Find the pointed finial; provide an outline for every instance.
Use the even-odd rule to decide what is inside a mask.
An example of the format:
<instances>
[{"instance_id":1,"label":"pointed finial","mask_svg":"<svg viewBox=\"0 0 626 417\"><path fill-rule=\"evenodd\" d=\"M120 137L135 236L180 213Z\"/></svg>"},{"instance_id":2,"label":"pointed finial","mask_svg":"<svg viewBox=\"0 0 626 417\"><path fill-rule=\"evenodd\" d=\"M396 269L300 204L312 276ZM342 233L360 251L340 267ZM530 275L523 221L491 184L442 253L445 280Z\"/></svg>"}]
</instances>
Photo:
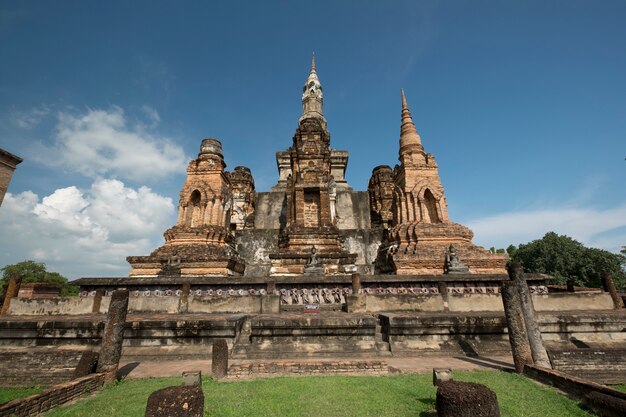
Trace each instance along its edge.
<instances>
[{"instance_id":1,"label":"pointed finial","mask_svg":"<svg viewBox=\"0 0 626 417\"><path fill-rule=\"evenodd\" d=\"M401 126L400 143L400 153L402 153L409 147L418 147L424 149L421 143L421 139L414 125L410 111L408 107L405 95L403 88L401 91L402 101Z\"/></svg>"},{"instance_id":2,"label":"pointed finial","mask_svg":"<svg viewBox=\"0 0 626 417\"><path fill-rule=\"evenodd\" d=\"M312 53L312 57L311 72L316 71L315 62L315 55L313 51Z\"/></svg>"}]
</instances>

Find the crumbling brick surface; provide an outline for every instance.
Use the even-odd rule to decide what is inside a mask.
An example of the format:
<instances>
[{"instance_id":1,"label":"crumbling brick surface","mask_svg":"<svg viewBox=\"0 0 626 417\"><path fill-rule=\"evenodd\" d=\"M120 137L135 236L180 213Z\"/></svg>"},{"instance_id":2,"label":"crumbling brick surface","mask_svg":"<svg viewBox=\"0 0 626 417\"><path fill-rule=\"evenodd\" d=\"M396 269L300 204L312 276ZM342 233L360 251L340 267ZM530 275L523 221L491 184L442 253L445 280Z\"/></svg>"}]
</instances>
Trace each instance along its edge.
<instances>
[{"instance_id":1,"label":"crumbling brick surface","mask_svg":"<svg viewBox=\"0 0 626 417\"><path fill-rule=\"evenodd\" d=\"M196 385L191 386L176 386L164 388L154 392L150 396L147 403L145 417L202 417L204 414L204 396L201 388Z\"/></svg>"},{"instance_id":2,"label":"crumbling brick surface","mask_svg":"<svg viewBox=\"0 0 626 417\"><path fill-rule=\"evenodd\" d=\"M441 383L437 389L436 402L437 415L440 417L500 417L496 394L484 385L475 383L450 380Z\"/></svg>"}]
</instances>

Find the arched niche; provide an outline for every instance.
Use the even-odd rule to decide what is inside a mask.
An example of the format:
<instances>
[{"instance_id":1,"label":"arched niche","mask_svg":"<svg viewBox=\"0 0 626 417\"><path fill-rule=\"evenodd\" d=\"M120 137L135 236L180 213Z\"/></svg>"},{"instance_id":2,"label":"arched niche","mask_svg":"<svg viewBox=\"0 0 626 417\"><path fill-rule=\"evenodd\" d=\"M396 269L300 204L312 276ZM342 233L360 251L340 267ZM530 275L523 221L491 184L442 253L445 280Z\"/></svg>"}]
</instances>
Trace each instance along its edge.
<instances>
[{"instance_id":1,"label":"arched niche","mask_svg":"<svg viewBox=\"0 0 626 417\"><path fill-rule=\"evenodd\" d=\"M430 223L441 223L442 221L439 215L437 207L438 206L437 201L431 190L427 188L424 193L424 200L423 198L425 208L430 221Z\"/></svg>"},{"instance_id":2,"label":"arched niche","mask_svg":"<svg viewBox=\"0 0 626 417\"><path fill-rule=\"evenodd\" d=\"M201 205L202 197L200 191L196 189L191 194L189 198L188 213L188 219L187 223L192 227L196 227L201 225L202 218L202 212Z\"/></svg>"}]
</instances>

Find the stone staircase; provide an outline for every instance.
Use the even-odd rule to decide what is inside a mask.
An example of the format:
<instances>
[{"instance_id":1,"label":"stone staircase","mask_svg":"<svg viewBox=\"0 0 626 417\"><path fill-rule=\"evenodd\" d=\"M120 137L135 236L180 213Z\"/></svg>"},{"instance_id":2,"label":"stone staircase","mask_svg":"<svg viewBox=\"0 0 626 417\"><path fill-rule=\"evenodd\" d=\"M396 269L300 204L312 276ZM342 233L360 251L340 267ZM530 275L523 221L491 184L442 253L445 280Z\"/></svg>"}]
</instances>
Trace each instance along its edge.
<instances>
[{"instance_id":1,"label":"stone staircase","mask_svg":"<svg viewBox=\"0 0 626 417\"><path fill-rule=\"evenodd\" d=\"M282 359L305 358L367 358L391 355L389 344L380 322L376 317L368 314L351 314L327 312L314 314L296 314L262 315L252 316L245 320L235 341L231 355L232 359Z\"/></svg>"},{"instance_id":2,"label":"stone staircase","mask_svg":"<svg viewBox=\"0 0 626 417\"><path fill-rule=\"evenodd\" d=\"M626 383L626 347L622 348L589 348L565 350L548 350L549 357L554 369L564 372L568 374L593 381L602 384L622 384Z\"/></svg>"}]
</instances>

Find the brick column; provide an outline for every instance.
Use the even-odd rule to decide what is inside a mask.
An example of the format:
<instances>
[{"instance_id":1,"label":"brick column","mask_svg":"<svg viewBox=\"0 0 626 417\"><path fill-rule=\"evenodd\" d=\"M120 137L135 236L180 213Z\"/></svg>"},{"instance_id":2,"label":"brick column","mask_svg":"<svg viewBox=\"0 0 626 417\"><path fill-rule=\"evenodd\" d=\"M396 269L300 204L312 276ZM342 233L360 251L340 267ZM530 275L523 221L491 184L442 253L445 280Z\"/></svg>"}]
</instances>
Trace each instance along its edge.
<instances>
[{"instance_id":1,"label":"brick column","mask_svg":"<svg viewBox=\"0 0 626 417\"><path fill-rule=\"evenodd\" d=\"M611 273L607 272L602 272L602 282L604 290L610 293L611 298L612 298L615 309L619 309L624 308L624 304L622 299L617 292L617 290L614 281L613 281Z\"/></svg>"},{"instance_id":2,"label":"brick column","mask_svg":"<svg viewBox=\"0 0 626 417\"><path fill-rule=\"evenodd\" d=\"M105 378L106 381L111 381L116 379L116 375L122 351L123 336L128 308L129 298L129 292L126 288L125 290L117 290L113 292L110 303L101 344L97 372L101 372L106 373Z\"/></svg>"},{"instance_id":3,"label":"brick column","mask_svg":"<svg viewBox=\"0 0 626 417\"><path fill-rule=\"evenodd\" d=\"M22 277L14 277L10 279L6 289L5 296L2 307L0 311L0 315L4 315L9 308L12 298L17 297L21 283Z\"/></svg>"},{"instance_id":4,"label":"brick column","mask_svg":"<svg viewBox=\"0 0 626 417\"><path fill-rule=\"evenodd\" d=\"M510 342L516 372L523 373L524 365L533 363L532 355L528 337L526 330L519 292L514 282L508 281L502 282L502 299L507 322L509 342Z\"/></svg>"},{"instance_id":5,"label":"brick column","mask_svg":"<svg viewBox=\"0 0 626 417\"><path fill-rule=\"evenodd\" d=\"M510 278L516 286L520 296L521 305L524 317L525 325L533 358L535 365L550 369L552 368L545 348L543 342L538 324L536 320L533 303L530 295L527 283L523 275L523 268L519 262L512 262L508 269Z\"/></svg>"}]
</instances>

